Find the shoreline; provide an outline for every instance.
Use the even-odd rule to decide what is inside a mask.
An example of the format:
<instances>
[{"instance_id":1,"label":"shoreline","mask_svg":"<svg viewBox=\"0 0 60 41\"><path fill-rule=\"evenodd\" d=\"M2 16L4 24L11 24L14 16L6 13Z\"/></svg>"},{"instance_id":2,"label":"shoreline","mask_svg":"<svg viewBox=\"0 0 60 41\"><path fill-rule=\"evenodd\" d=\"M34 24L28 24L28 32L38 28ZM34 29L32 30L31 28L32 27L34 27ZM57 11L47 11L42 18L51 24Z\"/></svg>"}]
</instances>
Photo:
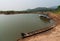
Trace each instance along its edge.
<instances>
[{"instance_id":1,"label":"shoreline","mask_svg":"<svg viewBox=\"0 0 60 41\"><path fill-rule=\"evenodd\" d=\"M60 17L59 19L60 15L51 13L50 16L56 23L56 27L55 27L52 29L46 32L42 33L29 37L22 39L18 39L18 41L60 41Z\"/></svg>"}]
</instances>

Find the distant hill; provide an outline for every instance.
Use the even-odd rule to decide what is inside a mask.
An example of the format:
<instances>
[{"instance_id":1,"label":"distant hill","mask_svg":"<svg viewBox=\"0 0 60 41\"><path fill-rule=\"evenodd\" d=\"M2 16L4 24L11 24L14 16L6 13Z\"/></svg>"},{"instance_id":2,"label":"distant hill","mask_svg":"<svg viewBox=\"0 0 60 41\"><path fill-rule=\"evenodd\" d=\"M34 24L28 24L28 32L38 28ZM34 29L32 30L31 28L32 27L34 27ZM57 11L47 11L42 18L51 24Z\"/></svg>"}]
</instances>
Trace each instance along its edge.
<instances>
[{"instance_id":1,"label":"distant hill","mask_svg":"<svg viewBox=\"0 0 60 41\"><path fill-rule=\"evenodd\" d=\"M49 7L51 8L43 7L36 7L38 8L30 9L25 10L29 12L33 12L44 11L52 11L56 9L55 7Z\"/></svg>"},{"instance_id":2,"label":"distant hill","mask_svg":"<svg viewBox=\"0 0 60 41\"><path fill-rule=\"evenodd\" d=\"M53 12L59 11L60 13L60 6L55 6L51 7L48 7L50 8L44 7L39 7L31 9L29 9L21 11L0 11L0 14L4 14L2 13L6 14L10 14L21 13L31 13L42 12L52 11Z\"/></svg>"},{"instance_id":3,"label":"distant hill","mask_svg":"<svg viewBox=\"0 0 60 41\"><path fill-rule=\"evenodd\" d=\"M49 8L55 9L59 7L57 6L53 6Z\"/></svg>"}]
</instances>

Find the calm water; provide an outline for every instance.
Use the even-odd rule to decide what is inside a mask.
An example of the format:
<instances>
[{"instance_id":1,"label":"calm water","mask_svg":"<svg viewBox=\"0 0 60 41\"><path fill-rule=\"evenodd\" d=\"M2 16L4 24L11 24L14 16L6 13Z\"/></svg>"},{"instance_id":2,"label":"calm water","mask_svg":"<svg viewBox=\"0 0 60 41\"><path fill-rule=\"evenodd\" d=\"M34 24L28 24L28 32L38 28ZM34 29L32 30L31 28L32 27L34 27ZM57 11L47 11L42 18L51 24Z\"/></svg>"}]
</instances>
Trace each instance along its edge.
<instances>
[{"instance_id":1,"label":"calm water","mask_svg":"<svg viewBox=\"0 0 60 41\"><path fill-rule=\"evenodd\" d=\"M16 41L17 36L18 37L22 37L20 35L20 33L25 32L29 32L39 29L49 26L52 24L52 20L48 21L50 22L45 22L41 20L39 16L41 14L17 14L15 15L0 15L0 41Z\"/></svg>"}]
</instances>

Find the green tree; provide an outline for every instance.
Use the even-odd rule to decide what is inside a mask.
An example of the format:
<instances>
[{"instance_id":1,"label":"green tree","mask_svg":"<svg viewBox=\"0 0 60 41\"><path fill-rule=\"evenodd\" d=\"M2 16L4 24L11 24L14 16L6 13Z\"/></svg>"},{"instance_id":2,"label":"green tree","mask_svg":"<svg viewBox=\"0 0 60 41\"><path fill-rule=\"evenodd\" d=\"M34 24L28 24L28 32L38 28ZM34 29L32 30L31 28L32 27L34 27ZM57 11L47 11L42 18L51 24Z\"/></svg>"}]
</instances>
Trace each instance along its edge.
<instances>
[{"instance_id":1,"label":"green tree","mask_svg":"<svg viewBox=\"0 0 60 41\"><path fill-rule=\"evenodd\" d=\"M59 5L57 9L60 10L60 6Z\"/></svg>"}]
</instances>

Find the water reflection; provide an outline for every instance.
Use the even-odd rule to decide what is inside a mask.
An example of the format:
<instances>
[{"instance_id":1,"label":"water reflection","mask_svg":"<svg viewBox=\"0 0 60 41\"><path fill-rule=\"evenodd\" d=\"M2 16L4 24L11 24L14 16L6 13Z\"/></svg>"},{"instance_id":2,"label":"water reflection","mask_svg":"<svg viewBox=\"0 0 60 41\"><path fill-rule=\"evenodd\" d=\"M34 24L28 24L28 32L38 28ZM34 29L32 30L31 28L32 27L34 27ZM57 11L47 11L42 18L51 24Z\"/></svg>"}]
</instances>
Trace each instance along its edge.
<instances>
[{"instance_id":1,"label":"water reflection","mask_svg":"<svg viewBox=\"0 0 60 41\"><path fill-rule=\"evenodd\" d=\"M16 14L14 15L0 15L0 38L1 40L0 41L16 41L16 37L21 37L20 34L23 33L27 32L25 33L29 32L39 29L41 29L45 27L50 26L50 24L52 24L51 20L50 19L50 23L45 19L41 18L45 21L47 22L43 22L40 18L39 15L41 14Z\"/></svg>"},{"instance_id":2,"label":"water reflection","mask_svg":"<svg viewBox=\"0 0 60 41\"><path fill-rule=\"evenodd\" d=\"M49 22L51 20L45 17L41 16L40 16L40 19L44 22Z\"/></svg>"}]
</instances>

